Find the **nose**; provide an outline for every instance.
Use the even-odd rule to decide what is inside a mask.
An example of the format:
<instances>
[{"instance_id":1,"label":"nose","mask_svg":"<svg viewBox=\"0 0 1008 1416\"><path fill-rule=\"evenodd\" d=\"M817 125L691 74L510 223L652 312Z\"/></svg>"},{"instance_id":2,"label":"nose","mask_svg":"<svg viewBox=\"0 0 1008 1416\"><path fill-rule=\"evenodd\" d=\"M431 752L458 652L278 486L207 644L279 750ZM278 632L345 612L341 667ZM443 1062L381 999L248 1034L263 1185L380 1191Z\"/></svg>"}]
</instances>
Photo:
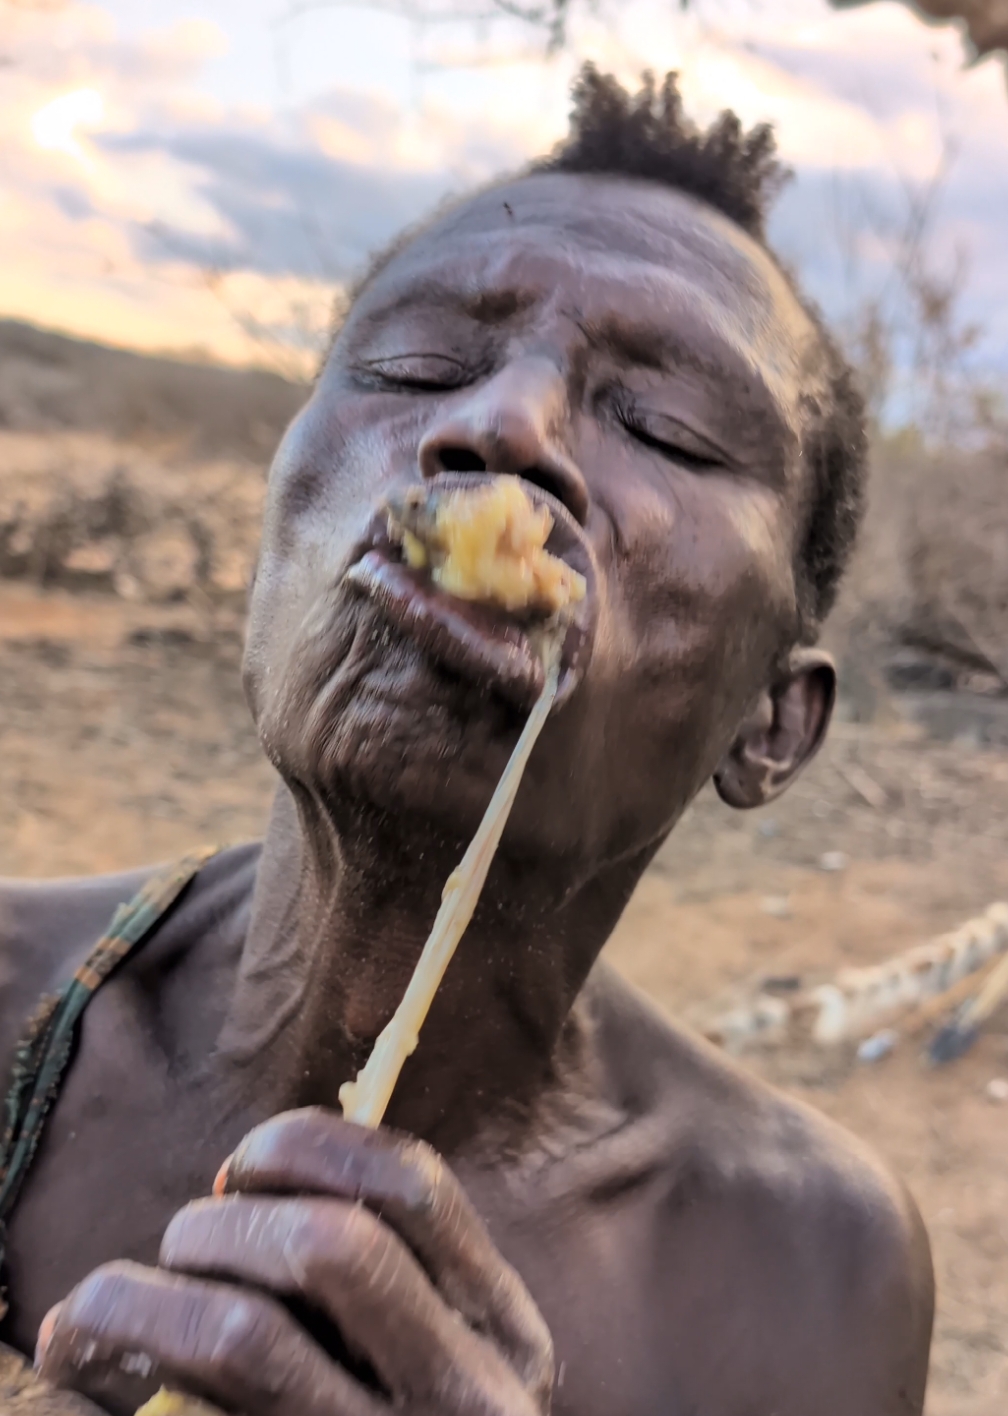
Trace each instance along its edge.
<instances>
[{"instance_id":1,"label":"nose","mask_svg":"<svg viewBox=\"0 0 1008 1416\"><path fill-rule=\"evenodd\" d=\"M582 526L588 515L589 493L580 470L559 444L558 431L568 414L567 390L559 369L548 359L536 357L514 362L450 410L427 432L417 454L422 477L430 479L444 472L482 472L517 475L543 489L559 500Z\"/></svg>"}]
</instances>

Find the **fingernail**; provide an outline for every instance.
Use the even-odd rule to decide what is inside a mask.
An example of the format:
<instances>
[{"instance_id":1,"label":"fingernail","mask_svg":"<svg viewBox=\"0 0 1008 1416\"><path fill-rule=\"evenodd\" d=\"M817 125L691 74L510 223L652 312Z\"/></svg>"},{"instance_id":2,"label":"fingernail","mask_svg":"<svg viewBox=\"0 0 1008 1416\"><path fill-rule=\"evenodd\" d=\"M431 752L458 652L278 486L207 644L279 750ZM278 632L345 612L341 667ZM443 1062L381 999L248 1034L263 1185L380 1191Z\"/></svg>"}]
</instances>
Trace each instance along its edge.
<instances>
[{"instance_id":1,"label":"fingernail","mask_svg":"<svg viewBox=\"0 0 1008 1416\"><path fill-rule=\"evenodd\" d=\"M212 1195L216 1197L221 1197L225 1195L229 1170L234 1154L228 1156L219 1169L214 1180L212 1188Z\"/></svg>"},{"instance_id":2,"label":"fingernail","mask_svg":"<svg viewBox=\"0 0 1008 1416\"><path fill-rule=\"evenodd\" d=\"M48 1311L41 1323L38 1334L34 1359L34 1366L37 1371L44 1359L55 1329L62 1304L57 1304Z\"/></svg>"}]
</instances>

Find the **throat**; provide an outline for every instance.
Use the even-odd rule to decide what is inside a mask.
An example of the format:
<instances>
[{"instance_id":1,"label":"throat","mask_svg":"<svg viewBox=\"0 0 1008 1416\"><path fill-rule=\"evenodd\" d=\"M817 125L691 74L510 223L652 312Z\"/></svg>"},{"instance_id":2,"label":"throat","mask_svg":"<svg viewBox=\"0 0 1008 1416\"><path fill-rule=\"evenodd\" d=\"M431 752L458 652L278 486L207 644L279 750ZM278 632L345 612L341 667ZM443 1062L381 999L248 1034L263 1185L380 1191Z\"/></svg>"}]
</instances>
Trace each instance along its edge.
<instances>
[{"instance_id":1,"label":"throat","mask_svg":"<svg viewBox=\"0 0 1008 1416\"><path fill-rule=\"evenodd\" d=\"M219 1050L242 1092L254 1089L257 1109L269 1114L307 1104L336 1108L339 1086L356 1075L403 997L440 903L441 889L467 843L433 839L429 830L412 839L383 821L356 822L352 832L335 824L331 815L282 787L274 804L259 869L250 927ZM495 862L482 899L438 990L415 1051L404 1066L386 1117L386 1124L422 1137L443 1151L456 1150L489 1128L525 1125L543 1096L561 1086L577 1052L568 1015L595 953L570 937L576 921L567 907L518 909L503 902L530 898L534 882L518 879L526 872L503 859Z\"/></svg>"}]
</instances>

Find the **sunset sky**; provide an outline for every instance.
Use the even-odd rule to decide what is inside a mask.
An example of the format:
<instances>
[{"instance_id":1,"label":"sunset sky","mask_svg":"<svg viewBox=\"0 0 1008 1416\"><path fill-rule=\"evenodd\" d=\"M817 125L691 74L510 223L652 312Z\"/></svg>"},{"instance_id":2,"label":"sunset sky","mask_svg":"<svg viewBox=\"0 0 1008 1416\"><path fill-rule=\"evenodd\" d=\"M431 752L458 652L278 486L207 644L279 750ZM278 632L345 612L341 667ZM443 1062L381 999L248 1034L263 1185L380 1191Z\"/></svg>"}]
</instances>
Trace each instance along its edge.
<instances>
[{"instance_id":1,"label":"sunset sky","mask_svg":"<svg viewBox=\"0 0 1008 1416\"><path fill-rule=\"evenodd\" d=\"M993 368L1008 369L1008 264L1003 255L1008 218L1008 92L998 59L967 69L956 30L926 27L901 5L886 3L837 14L817 0L701 0L699 17L679 14L677 0L618 0L574 24L569 49L547 61L538 36L514 26L459 23L420 27L377 7L287 0L54 0L45 14L0 2L0 313L122 344L276 363L291 346L311 347L326 323L333 296L376 246L438 201L546 149L564 130L569 79L585 57L632 81L644 67L680 69L688 107L704 121L729 104L746 120L774 121L782 154L798 175L780 202L771 229L775 247L798 268L827 312L841 319L866 295L883 287L892 240L912 195L929 183L947 152L949 171L935 216L933 257L940 269L957 259L968 263L964 316L983 322L979 355ZM485 0L446 0L445 9L480 11Z\"/></svg>"}]
</instances>

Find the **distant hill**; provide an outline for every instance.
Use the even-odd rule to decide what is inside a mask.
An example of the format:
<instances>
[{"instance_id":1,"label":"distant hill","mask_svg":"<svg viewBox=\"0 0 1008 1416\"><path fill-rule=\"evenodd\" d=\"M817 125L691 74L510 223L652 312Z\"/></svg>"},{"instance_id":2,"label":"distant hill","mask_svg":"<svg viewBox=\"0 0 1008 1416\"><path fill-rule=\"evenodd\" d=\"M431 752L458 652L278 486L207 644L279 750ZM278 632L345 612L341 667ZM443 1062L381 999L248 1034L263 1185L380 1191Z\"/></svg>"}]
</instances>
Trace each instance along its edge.
<instances>
[{"instance_id":1,"label":"distant hill","mask_svg":"<svg viewBox=\"0 0 1008 1416\"><path fill-rule=\"evenodd\" d=\"M234 453L262 460L269 459L287 423L307 398L308 388L266 371L239 369L140 354L58 334L17 321L0 319L0 429L37 432L73 429L100 432L127 440L183 442L203 455Z\"/></svg>"}]
</instances>

